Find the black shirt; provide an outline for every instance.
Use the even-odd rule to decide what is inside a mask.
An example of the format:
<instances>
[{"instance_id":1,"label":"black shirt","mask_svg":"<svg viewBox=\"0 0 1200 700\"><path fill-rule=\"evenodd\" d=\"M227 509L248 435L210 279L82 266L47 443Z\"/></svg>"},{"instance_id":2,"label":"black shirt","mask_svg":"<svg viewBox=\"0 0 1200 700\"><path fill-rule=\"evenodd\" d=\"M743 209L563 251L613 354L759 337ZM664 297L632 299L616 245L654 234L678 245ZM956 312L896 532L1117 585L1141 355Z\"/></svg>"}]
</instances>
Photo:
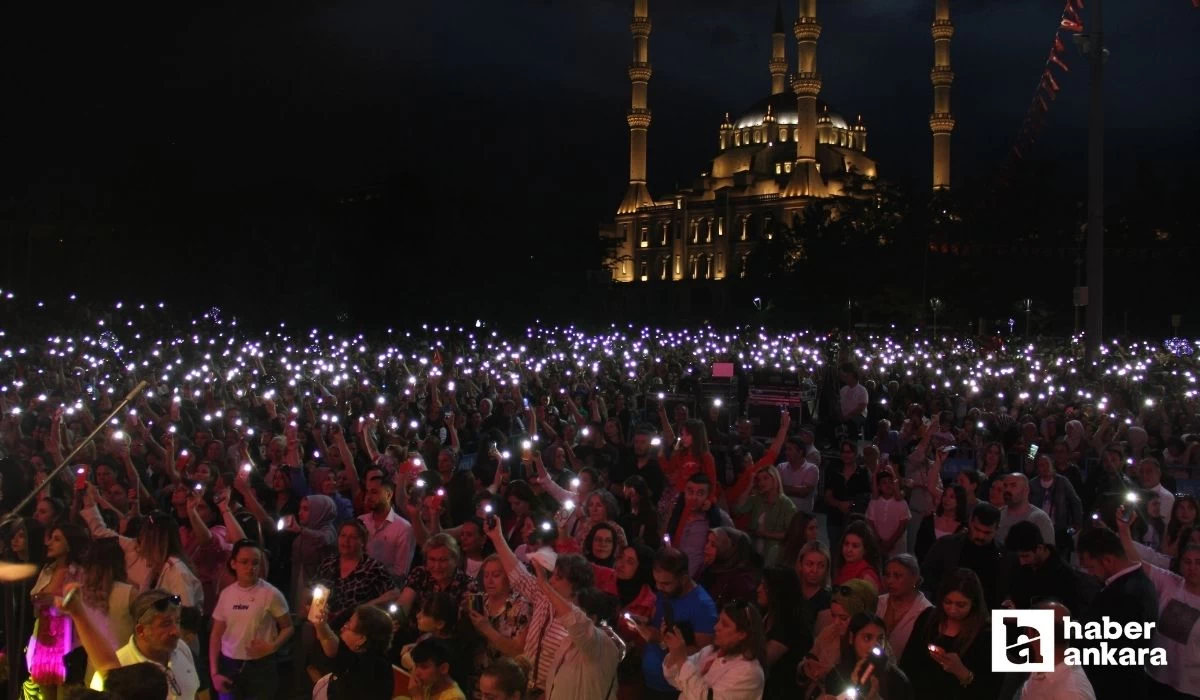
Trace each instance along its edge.
<instances>
[{"instance_id":1,"label":"black shirt","mask_svg":"<svg viewBox=\"0 0 1200 700\"><path fill-rule=\"evenodd\" d=\"M844 476L842 464L827 470L825 478L825 491L833 491L833 497L839 501L851 501L853 512L864 512L867 500L864 496L869 497L871 489L869 476L865 468L858 467L848 480ZM827 513L827 524L839 526L844 524L846 514L836 508L828 508Z\"/></svg>"},{"instance_id":2,"label":"black shirt","mask_svg":"<svg viewBox=\"0 0 1200 700\"><path fill-rule=\"evenodd\" d=\"M360 653L351 652L344 644L339 643L338 652L332 663L332 675L328 689L328 700L391 700L394 685L392 665L385 655L368 652Z\"/></svg>"}]
</instances>

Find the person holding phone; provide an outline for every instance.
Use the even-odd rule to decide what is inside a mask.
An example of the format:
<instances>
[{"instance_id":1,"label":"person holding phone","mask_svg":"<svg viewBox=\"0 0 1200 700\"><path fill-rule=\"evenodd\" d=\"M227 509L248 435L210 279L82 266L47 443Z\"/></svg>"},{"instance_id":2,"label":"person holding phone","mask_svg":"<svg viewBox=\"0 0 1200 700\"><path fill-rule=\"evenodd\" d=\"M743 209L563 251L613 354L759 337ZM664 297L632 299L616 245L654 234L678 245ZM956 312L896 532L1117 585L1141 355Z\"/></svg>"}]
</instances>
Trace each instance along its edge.
<instances>
[{"instance_id":1,"label":"person holding phone","mask_svg":"<svg viewBox=\"0 0 1200 700\"><path fill-rule=\"evenodd\" d=\"M475 670L479 675L501 658L520 656L525 648L532 612L531 604L512 588L500 557L493 554L485 559L481 568L483 592L471 596L468 613L471 624L486 642L486 648L476 657Z\"/></svg>"},{"instance_id":2,"label":"person holding phone","mask_svg":"<svg viewBox=\"0 0 1200 700\"><path fill-rule=\"evenodd\" d=\"M874 613L860 612L849 620L848 634L839 663L826 678L825 687L831 692L843 692L849 688L855 688L859 700L910 700L914 697L912 687L903 671L897 667L887 641L887 631L884 621Z\"/></svg>"},{"instance_id":3,"label":"person holding phone","mask_svg":"<svg viewBox=\"0 0 1200 700\"><path fill-rule=\"evenodd\" d=\"M765 643L762 620L757 608L742 600L725 606L715 624L710 643L693 652L689 652L690 643L685 639L684 631L677 626L666 628L663 633L663 641L668 651L662 663L664 678L672 688L680 691L679 700L706 700L711 697L723 700L759 700L762 696L765 680L761 660L765 658Z\"/></svg>"},{"instance_id":4,"label":"person holding phone","mask_svg":"<svg viewBox=\"0 0 1200 700\"><path fill-rule=\"evenodd\" d=\"M665 547L656 552L652 574L658 591L654 615L649 621L638 621L638 631L647 642L642 657L642 668L647 688L656 693L670 693L678 689L666 679L663 664L667 651L664 647L664 630L676 628L686 644L687 655L691 655L711 643L718 615L715 603L706 590L696 585L689 574L688 555L681 551L670 547Z\"/></svg>"}]
</instances>

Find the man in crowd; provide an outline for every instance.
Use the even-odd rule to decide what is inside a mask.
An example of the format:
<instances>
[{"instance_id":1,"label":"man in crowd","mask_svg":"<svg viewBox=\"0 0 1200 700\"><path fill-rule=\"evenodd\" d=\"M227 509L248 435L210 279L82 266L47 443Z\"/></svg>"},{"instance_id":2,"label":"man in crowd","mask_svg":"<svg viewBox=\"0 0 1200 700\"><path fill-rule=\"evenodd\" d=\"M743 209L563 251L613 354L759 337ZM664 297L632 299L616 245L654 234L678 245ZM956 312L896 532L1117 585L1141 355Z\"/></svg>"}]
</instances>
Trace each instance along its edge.
<instances>
[{"instance_id":1,"label":"man in crowd","mask_svg":"<svg viewBox=\"0 0 1200 700\"><path fill-rule=\"evenodd\" d=\"M653 576L657 591L654 615L648 624L639 625L639 630L647 642L642 658L642 667L650 698L675 698L678 693L665 679L662 667L666 652L661 645L661 629L664 620L668 620L684 635L689 656L711 643L718 614L714 601L705 589L696 585L689 573L689 556L676 549L664 547L654 557Z\"/></svg>"},{"instance_id":2,"label":"man in crowd","mask_svg":"<svg viewBox=\"0 0 1200 700\"><path fill-rule=\"evenodd\" d=\"M1003 575L1005 569L1003 552L996 542L996 529L1000 519L1000 512L991 504L980 503L973 512L966 531L938 539L927 553L921 567L924 589L929 597L935 596L941 581L959 567L969 568L976 572L984 586L989 607L994 608L1000 603L1006 586Z\"/></svg>"},{"instance_id":3,"label":"man in crowd","mask_svg":"<svg viewBox=\"0 0 1200 700\"><path fill-rule=\"evenodd\" d=\"M1003 481L1005 506L1000 513L1000 522L995 534L998 542L1004 542L1009 530L1015 523L1023 521L1033 522L1042 533L1044 542L1056 542L1053 523L1046 513L1029 502L1029 480L1022 473L1006 474Z\"/></svg>"},{"instance_id":4,"label":"man in crowd","mask_svg":"<svg viewBox=\"0 0 1200 700\"><path fill-rule=\"evenodd\" d=\"M412 525L392 508L394 489L393 485L380 480L369 485L364 503L368 512L358 518L366 527L369 534L367 544L367 552L370 557L382 563L400 580L407 576L414 557L416 544Z\"/></svg>"}]
</instances>

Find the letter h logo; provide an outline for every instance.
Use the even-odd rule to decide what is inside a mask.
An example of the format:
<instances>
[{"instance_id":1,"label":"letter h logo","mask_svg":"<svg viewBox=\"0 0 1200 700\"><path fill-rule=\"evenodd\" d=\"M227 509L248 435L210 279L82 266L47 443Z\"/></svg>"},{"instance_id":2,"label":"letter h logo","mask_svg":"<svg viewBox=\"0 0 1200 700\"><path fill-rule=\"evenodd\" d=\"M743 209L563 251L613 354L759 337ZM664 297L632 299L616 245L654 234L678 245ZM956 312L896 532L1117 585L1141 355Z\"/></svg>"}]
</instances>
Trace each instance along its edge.
<instances>
[{"instance_id":1,"label":"letter h logo","mask_svg":"<svg viewBox=\"0 0 1200 700\"><path fill-rule=\"evenodd\" d=\"M992 611L991 637L992 645L992 671L997 672L1053 672L1055 653L1054 610L1009 610L999 609Z\"/></svg>"}]
</instances>

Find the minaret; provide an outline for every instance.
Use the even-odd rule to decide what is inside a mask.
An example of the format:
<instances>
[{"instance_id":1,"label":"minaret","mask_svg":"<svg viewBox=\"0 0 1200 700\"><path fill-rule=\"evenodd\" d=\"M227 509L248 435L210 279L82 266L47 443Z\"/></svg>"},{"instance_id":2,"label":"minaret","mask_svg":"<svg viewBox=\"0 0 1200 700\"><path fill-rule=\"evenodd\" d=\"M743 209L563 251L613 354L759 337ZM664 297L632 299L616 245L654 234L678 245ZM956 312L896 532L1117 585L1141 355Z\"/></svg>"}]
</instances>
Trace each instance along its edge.
<instances>
[{"instance_id":1,"label":"minaret","mask_svg":"<svg viewBox=\"0 0 1200 700\"><path fill-rule=\"evenodd\" d=\"M797 147L797 159L792 179L785 191L785 196L813 196L824 192L825 188L816 167L817 121L816 100L822 86L822 80L816 65L816 55L817 41L821 33L821 26L817 19L817 0L799 0L800 16L794 26L794 33L798 43L798 71L791 84L798 100Z\"/></svg>"},{"instance_id":2,"label":"minaret","mask_svg":"<svg viewBox=\"0 0 1200 700\"><path fill-rule=\"evenodd\" d=\"M633 41L633 59L628 72L632 86L631 108L626 117L630 132L630 180L626 194L618 210L618 214L634 213L641 206L654 204L647 188L647 136L652 117L647 106L648 82L652 73L648 57L648 40L651 30L651 22L648 15L648 0L634 0L631 30Z\"/></svg>"},{"instance_id":3,"label":"minaret","mask_svg":"<svg viewBox=\"0 0 1200 700\"><path fill-rule=\"evenodd\" d=\"M949 0L935 0L935 15L932 27L932 35L934 42L934 63L931 73L934 96L933 112L929 121L933 137L933 166L932 185L934 190L950 189L951 143L951 134L955 126L955 121L952 115L950 99L954 74L951 68L951 39L955 30L950 18Z\"/></svg>"},{"instance_id":4,"label":"minaret","mask_svg":"<svg viewBox=\"0 0 1200 700\"><path fill-rule=\"evenodd\" d=\"M774 30L772 34L772 57L769 63L769 67L772 81L771 95L783 93L787 90L785 79L788 66L786 56L785 42L786 38L782 6L782 0L778 1Z\"/></svg>"}]
</instances>

